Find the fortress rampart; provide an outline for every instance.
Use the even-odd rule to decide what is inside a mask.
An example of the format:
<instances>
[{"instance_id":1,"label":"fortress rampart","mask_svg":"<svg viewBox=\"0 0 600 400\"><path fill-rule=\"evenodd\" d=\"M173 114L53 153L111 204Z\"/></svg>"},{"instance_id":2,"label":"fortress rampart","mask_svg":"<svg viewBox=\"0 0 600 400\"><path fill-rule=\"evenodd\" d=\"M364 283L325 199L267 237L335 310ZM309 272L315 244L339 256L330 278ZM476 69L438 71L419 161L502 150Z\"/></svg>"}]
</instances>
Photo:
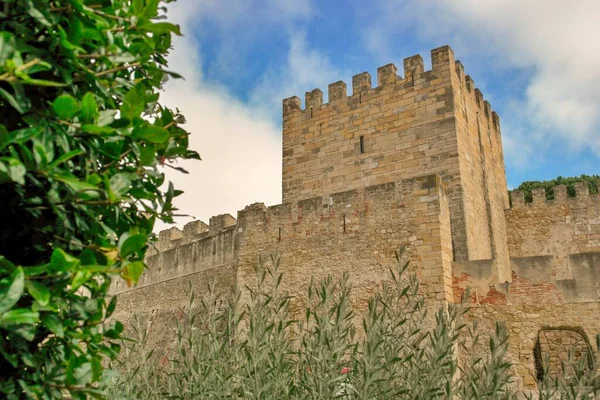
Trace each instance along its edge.
<instances>
[{"instance_id":1,"label":"fortress rampart","mask_svg":"<svg viewBox=\"0 0 600 400\"><path fill-rule=\"evenodd\" d=\"M393 63L377 69L377 86L372 88L370 75L366 72L353 76L351 96L343 81L328 86L328 103L323 103L323 92L317 88L305 94L304 109L298 96L283 100L283 204L267 207L259 202L238 211L237 219L228 214L212 217L208 224L198 221L164 231L146 257L148 269L135 289L115 281L112 291L120 297L115 317L126 322L134 310L153 316L158 342L168 342L169 330L182 307L188 304L186 290L192 289L200 296L212 282L221 293L236 284L241 289L255 280L254 267L260 258L279 252L285 287L294 297L293 308L300 311L309 279L348 272L353 289L352 304L359 315L395 263L394 252L403 246L427 298L439 302L458 302L469 288L472 307L469 317L490 333L496 320L507 322L510 335L510 355L523 385L533 385L540 351L557 361L575 339L579 348L589 348L588 341L600 331L600 199L579 184L575 198L569 198L563 185L553 189L555 199L547 201L543 190L534 190L532 203L525 203L522 193L513 192L509 206L499 119L448 46L432 50L432 69L426 72L420 55L404 58L404 78Z\"/></svg>"}]
</instances>

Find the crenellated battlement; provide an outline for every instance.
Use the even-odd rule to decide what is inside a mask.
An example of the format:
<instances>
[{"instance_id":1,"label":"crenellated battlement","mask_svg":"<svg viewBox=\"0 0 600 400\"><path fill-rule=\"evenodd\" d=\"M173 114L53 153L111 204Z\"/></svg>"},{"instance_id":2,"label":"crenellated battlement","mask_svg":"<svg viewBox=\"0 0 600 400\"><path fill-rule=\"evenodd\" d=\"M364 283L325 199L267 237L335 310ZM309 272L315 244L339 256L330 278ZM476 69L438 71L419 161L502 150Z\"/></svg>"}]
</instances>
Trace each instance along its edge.
<instances>
[{"instance_id":1,"label":"crenellated battlement","mask_svg":"<svg viewBox=\"0 0 600 400\"><path fill-rule=\"evenodd\" d=\"M185 225L183 230L172 228L159 232L159 239L155 251L147 254L148 271L141 278L138 287L143 287L214 268L219 268L237 263L240 243L253 247L250 243L257 242L261 247L275 245L295 243L301 240L318 240L337 237L351 240L370 231L380 232L384 225L398 226L388 232L402 246L427 244L426 252L431 251L432 241L440 248L440 237L432 236L432 230L439 229L441 214L448 206L443 184L438 176L432 175L366 187L362 190L350 190L268 207L261 203L252 204L239 211L237 220L228 214L212 217L208 225L200 221L194 221ZM113 287L113 293L131 290L121 281L117 281ZM447 252L451 251L448 241ZM450 260L449 252L445 257Z\"/></svg>"},{"instance_id":2,"label":"crenellated battlement","mask_svg":"<svg viewBox=\"0 0 600 400\"><path fill-rule=\"evenodd\" d=\"M499 116L492 108L490 103L484 99L482 92L476 87L471 76L465 74L463 64L458 60L454 61L454 53L448 45L431 50L432 70L425 70L423 58L419 55L414 55L403 60L404 70L404 77L398 74L398 69L395 64L391 63L377 68L377 87L372 87L370 74L366 71L352 76L352 94L348 95L346 82L340 81L328 85L328 102L324 104L323 91L317 88L305 93L304 101L305 105L302 109L301 100L297 95L283 100L283 116L284 122L296 113L314 118L316 112L322 109L326 110L335 105L339 106L342 102L347 102L351 105L356 106L356 100L361 103L371 94L389 87L400 89L421 85L437 78L436 74L443 73L449 70L454 70L461 83L480 109L482 114L499 130L500 126Z\"/></svg>"},{"instance_id":3,"label":"crenellated battlement","mask_svg":"<svg viewBox=\"0 0 600 400\"><path fill-rule=\"evenodd\" d=\"M483 115L493 126L498 133L500 132L500 119L498 114L492 110L492 107L489 101L485 100L483 94L480 89L475 86L475 82L470 75L465 75L464 68L461 62L457 60L455 63L455 68L456 74L464 91L472 101L476 104L480 111L480 115Z\"/></svg>"},{"instance_id":4,"label":"crenellated battlement","mask_svg":"<svg viewBox=\"0 0 600 400\"><path fill-rule=\"evenodd\" d=\"M205 238L217 234L222 230L236 226L236 219L229 214L224 214L211 217L208 224L200 220L193 221L185 224L182 231L177 226L158 232L158 241L153 244L149 249L147 255L152 255L158 252L166 250L189 243L195 240Z\"/></svg>"},{"instance_id":5,"label":"crenellated battlement","mask_svg":"<svg viewBox=\"0 0 600 400\"><path fill-rule=\"evenodd\" d=\"M305 199L296 202L267 207L262 203L255 203L238 212L238 232L244 232L248 226L258 226L265 231L270 231L271 241L280 241L284 238L300 234L304 237L316 235L352 234L363 230L370 216L382 212L388 215L393 215L398 210L404 209L414 203L418 203L419 207L431 202L437 201L437 197L432 197L432 193L436 192L436 196L444 196L440 178L435 176L428 176L400 182L394 182L366 187L362 190L349 190L328 195ZM414 193L411 188L417 181L423 188L420 196L414 197Z\"/></svg>"},{"instance_id":6,"label":"crenellated battlement","mask_svg":"<svg viewBox=\"0 0 600 400\"><path fill-rule=\"evenodd\" d=\"M237 256L237 244L236 219L229 214L222 214L210 218L209 225L199 220L187 223L182 230L174 227L158 232L158 240L150 246L146 254L146 262L149 268L142 276L137 287L143 287L197 272L234 263ZM110 289L114 293L131 290L123 280L116 280Z\"/></svg>"},{"instance_id":7,"label":"crenellated battlement","mask_svg":"<svg viewBox=\"0 0 600 400\"><path fill-rule=\"evenodd\" d=\"M454 57L453 53L449 46L444 46L431 51L432 69L425 72L423 59L419 54L404 59L404 78L398 74L398 68L392 63L377 68L377 86L373 88L371 84L371 76L367 71L354 75L352 79L352 94L348 96L346 82L340 81L328 85L328 103L323 103L323 91L317 88L305 93L304 101L305 107L301 108L301 98L294 96L283 100L283 115L284 121L295 113L314 116L316 112L322 109L327 109L334 105L338 105L346 100L353 104L357 99L361 103L364 96L368 96L372 93L388 87L396 87L400 88L423 84L436 78L436 73L445 72L449 69L453 69Z\"/></svg>"},{"instance_id":8,"label":"crenellated battlement","mask_svg":"<svg viewBox=\"0 0 600 400\"><path fill-rule=\"evenodd\" d=\"M546 192L544 188L536 188L532 189L532 202L526 202L523 191L515 190L511 191L510 196L512 205L510 209L516 209L526 207L548 206L562 204L577 205L578 203L585 206L591 203L600 203L600 196L597 194L590 194L587 182L578 182L574 184L575 190L575 197L567 196L567 189L565 185L559 185L555 186L551 189L555 199L548 200Z\"/></svg>"}]
</instances>

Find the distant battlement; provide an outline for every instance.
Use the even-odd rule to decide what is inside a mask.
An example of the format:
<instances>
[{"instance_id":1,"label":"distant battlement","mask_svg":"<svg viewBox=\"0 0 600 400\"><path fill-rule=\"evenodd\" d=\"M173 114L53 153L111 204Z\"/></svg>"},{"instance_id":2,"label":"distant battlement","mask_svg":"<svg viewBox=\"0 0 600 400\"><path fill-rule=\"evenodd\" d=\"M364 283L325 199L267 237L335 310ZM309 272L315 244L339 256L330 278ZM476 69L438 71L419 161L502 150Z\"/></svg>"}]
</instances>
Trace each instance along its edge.
<instances>
[{"instance_id":1,"label":"distant battlement","mask_svg":"<svg viewBox=\"0 0 600 400\"><path fill-rule=\"evenodd\" d=\"M205 222L199 220L190 222L184 226L183 231L175 227L170 228L159 232L157 241L154 246L149 248L147 255L152 255L159 251L165 251L172 248L189 243L195 240L206 238L217 234L222 230L236 226L236 219L229 214L222 214L210 218L208 226Z\"/></svg>"},{"instance_id":2,"label":"distant battlement","mask_svg":"<svg viewBox=\"0 0 600 400\"><path fill-rule=\"evenodd\" d=\"M546 192L544 188L536 188L532 190L532 202L526 202L523 191L518 190L512 191L510 195L513 209L525 207L548 206L559 204L568 204L572 206L581 203L582 205L586 205L590 202L600 202L600 196L597 194L590 194L589 187L587 182L578 182L574 184L576 194L573 198L567 195L567 190L565 185L557 185L552 188L552 192L554 195L554 200L547 200Z\"/></svg>"}]
</instances>

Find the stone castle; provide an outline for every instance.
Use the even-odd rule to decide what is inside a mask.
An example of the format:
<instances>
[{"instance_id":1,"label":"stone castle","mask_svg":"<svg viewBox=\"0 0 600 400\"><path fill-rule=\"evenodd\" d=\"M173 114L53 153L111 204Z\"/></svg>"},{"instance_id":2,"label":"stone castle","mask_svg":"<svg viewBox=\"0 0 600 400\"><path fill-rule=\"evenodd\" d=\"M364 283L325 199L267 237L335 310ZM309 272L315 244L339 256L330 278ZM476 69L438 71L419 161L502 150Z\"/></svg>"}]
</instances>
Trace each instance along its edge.
<instances>
[{"instance_id":1,"label":"stone castle","mask_svg":"<svg viewBox=\"0 0 600 400\"><path fill-rule=\"evenodd\" d=\"M510 333L510 353L522 385L533 386L540 354L555 359L564 355L565 346L575 345L584 351L596 350L593 338L600 332L600 197L590 194L586 183L576 186L576 197L568 197L565 186L554 187L554 200L547 200L543 190L533 190L533 203L525 203L523 193L513 192L509 203L505 171L499 118L447 45L431 51L432 69L426 71L421 55L405 58L403 77L392 63L377 69L377 86L373 88L369 72L353 76L351 96L342 80L328 86L328 103L323 103L323 92L318 89L306 93L304 109L298 96L283 100L283 204L266 208L262 203L249 205L234 218L227 214L211 218L208 225L200 221L188 223L181 232L177 227L160 232L156 250L150 250L147 258L148 270L134 289L117 282L112 290L120 295L117 317L126 320L132 311L151 313L157 318L166 318L187 302L186 290L191 282L194 291L206 291L206 283L214 280L221 287L249 282L259 256L279 251L287 289L294 293L304 293L311 275L316 278L350 272L355 309L365 309L367 298L377 290L395 263L394 250L404 246L428 298L443 302L457 302L469 287L473 307L467 317L478 322L483 331L492 331L495 321L505 321Z\"/></svg>"}]
</instances>

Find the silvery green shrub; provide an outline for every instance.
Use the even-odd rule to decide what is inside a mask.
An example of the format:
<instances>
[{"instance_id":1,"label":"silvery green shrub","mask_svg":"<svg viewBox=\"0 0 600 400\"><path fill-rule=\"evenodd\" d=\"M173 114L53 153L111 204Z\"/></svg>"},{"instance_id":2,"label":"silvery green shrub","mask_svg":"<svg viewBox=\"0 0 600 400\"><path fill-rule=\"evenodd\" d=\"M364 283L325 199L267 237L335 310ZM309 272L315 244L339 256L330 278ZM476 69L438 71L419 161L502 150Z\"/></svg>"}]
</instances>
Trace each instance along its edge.
<instances>
[{"instance_id":1,"label":"silvery green shrub","mask_svg":"<svg viewBox=\"0 0 600 400\"><path fill-rule=\"evenodd\" d=\"M370 300L365 315L357 316L350 305L352 293L347 274L335 279L330 276L319 282L310 281L304 313L295 320L290 307L292 300L282 288L283 275L279 272L279 257L273 257L269 268L263 261L258 265L256 283L247 289L248 299L243 301L238 290L222 295L212 285L200 300L192 294L175 331L176 343L168 365L160 365L147 344L146 326L138 318L133 330L136 341L127 344L118 369L123 373L113 384L115 398L136 399L400 399L513 399L519 398L562 399L593 399L594 393L600 393L600 381L597 368L592 369L581 363L562 378L545 378L535 393L517 393L510 364L507 360L508 334L504 325L499 323L487 336L487 350L476 324L468 325L461 321L469 309L462 304L428 307L419 291L419 281L407 273L408 264L403 262L399 251L397 267L390 272L390 278ZM458 359L458 350L467 357Z\"/></svg>"}]
</instances>

